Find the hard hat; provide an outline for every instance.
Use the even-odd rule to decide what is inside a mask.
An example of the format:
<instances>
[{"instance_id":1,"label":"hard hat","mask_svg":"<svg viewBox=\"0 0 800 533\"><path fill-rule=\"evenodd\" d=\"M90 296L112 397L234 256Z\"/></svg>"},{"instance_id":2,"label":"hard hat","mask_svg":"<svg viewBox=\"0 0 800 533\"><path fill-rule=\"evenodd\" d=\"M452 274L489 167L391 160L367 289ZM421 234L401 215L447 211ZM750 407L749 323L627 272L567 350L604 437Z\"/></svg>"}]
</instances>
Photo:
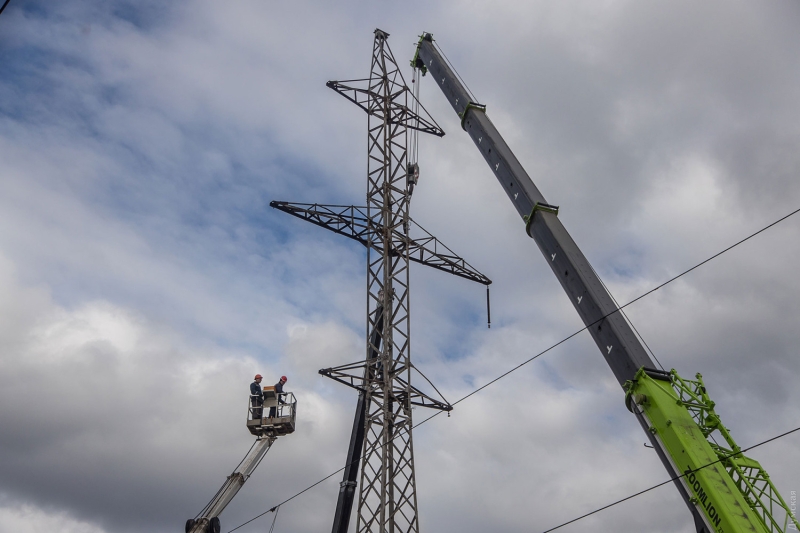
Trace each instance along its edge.
<instances>
[{"instance_id":1,"label":"hard hat","mask_svg":"<svg viewBox=\"0 0 800 533\"><path fill-rule=\"evenodd\" d=\"M260 374L256 374L254 378L254 379L258 379L262 378L262 375Z\"/></svg>"},{"instance_id":2,"label":"hard hat","mask_svg":"<svg viewBox=\"0 0 800 533\"><path fill-rule=\"evenodd\" d=\"M287 380L287 377L285 376L281 376L280 380L284 382L288 381Z\"/></svg>"}]
</instances>

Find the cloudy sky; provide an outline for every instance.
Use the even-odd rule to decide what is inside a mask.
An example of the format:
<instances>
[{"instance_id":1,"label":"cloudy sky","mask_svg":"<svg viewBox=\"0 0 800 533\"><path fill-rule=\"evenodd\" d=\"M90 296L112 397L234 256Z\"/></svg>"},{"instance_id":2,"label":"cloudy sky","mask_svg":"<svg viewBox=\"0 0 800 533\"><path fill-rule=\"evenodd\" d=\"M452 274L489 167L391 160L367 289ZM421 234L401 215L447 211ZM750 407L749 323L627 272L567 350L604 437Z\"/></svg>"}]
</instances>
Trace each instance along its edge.
<instances>
[{"instance_id":1,"label":"cloudy sky","mask_svg":"<svg viewBox=\"0 0 800 533\"><path fill-rule=\"evenodd\" d=\"M366 77L375 27L388 31L393 52L405 64L421 31L431 31L549 201L561 206L560 218L618 300L626 302L800 206L799 3L746 1L366 2L12 0L0 19L0 532L175 532L204 505L253 442L244 425L248 384L258 371L270 382L285 373L299 400L297 433L280 440L221 519L226 532L342 466L354 407L354 392L318 376L317 369L364 357L365 252L358 244L268 208L269 200L363 204L366 184L366 116L324 85L327 80ZM416 430L415 437L421 531L541 531L666 479L666 473L623 403L623 395L588 334L582 334ZM438 89L425 78L421 99L448 135L420 139L421 180L411 205L414 218L492 279L492 329L486 329L484 287L412 266L413 359L452 402L583 326L509 202ZM701 371L725 423L744 447L800 425L800 280L800 214L628 308L629 316L662 363L689 377ZM692 520L673 487L666 486L562 530L690 532ZM339 475L282 507L276 531L326 531L332 521ZM800 488L800 437L796 434L753 451L784 495ZM239 531L265 531L271 514Z\"/></svg>"}]
</instances>

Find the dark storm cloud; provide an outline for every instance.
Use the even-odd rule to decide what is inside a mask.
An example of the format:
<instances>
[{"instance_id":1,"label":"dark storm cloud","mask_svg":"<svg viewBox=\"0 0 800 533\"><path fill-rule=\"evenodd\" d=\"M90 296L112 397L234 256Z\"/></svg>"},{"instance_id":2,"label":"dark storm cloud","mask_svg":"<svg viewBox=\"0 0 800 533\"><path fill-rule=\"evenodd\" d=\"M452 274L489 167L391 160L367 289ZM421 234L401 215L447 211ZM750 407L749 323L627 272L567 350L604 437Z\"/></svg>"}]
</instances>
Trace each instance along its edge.
<instances>
[{"instance_id":1,"label":"dark storm cloud","mask_svg":"<svg viewBox=\"0 0 800 533\"><path fill-rule=\"evenodd\" d=\"M404 65L421 30L431 31L490 115L615 296L627 301L799 206L797 27L800 10L794 3L589 2L346 4L237 2L166 6L160 2L13 3L0 18L0 344L0 531L31 531L174 531L210 497L251 443L242 425L245 388L253 373L287 374L300 400L300 430L275 447L223 518L226 529L252 517L341 466L354 396L317 376L315 369L363 357L363 249L266 208L270 199L362 204L364 177L364 115L324 87L324 81L365 76L374 27L388 30L395 55ZM624 407L620 391L589 337L583 334L415 431L421 528L512 531L546 528L664 479L663 469ZM451 401L582 327L580 321L444 98L427 77L422 84L423 101L448 135L420 143L422 176L412 209L414 218L492 279L493 329L486 330L483 288L413 266L414 358ZM799 345L798 221L791 219L626 310L662 362L688 376L702 371L725 422L744 446L799 424ZM692 531L689 516L673 488L666 487L572 527L605 530ZM329 527L337 487L335 478L283 508L277 527L306 532ZM789 438L754 452L782 491L797 490L799 443Z\"/></svg>"}]
</instances>

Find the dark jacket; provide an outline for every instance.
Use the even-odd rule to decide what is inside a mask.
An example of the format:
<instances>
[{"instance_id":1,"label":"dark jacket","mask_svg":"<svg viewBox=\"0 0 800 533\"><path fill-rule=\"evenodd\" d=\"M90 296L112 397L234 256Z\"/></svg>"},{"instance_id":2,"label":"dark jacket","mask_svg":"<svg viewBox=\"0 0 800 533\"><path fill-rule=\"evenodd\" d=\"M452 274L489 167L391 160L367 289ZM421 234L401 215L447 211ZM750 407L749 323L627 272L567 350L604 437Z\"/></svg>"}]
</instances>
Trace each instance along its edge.
<instances>
[{"instance_id":1,"label":"dark jacket","mask_svg":"<svg viewBox=\"0 0 800 533\"><path fill-rule=\"evenodd\" d=\"M283 399L284 392L283 389L283 383L280 381L275 384L275 390L279 403L285 403Z\"/></svg>"},{"instance_id":2,"label":"dark jacket","mask_svg":"<svg viewBox=\"0 0 800 533\"><path fill-rule=\"evenodd\" d=\"M259 406L263 405L263 391L260 384L254 381L250 386L251 401L252 401L254 405Z\"/></svg>"}]
</instances>

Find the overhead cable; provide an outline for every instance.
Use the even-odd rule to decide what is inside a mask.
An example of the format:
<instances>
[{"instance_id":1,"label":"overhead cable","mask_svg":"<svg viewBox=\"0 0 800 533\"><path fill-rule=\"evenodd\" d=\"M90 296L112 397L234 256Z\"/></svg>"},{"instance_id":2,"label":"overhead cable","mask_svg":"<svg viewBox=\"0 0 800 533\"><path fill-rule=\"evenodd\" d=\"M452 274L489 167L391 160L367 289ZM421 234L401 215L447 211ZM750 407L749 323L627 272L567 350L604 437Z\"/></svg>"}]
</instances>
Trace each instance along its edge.
<instances>
[{"instance_id":1,"label":"overhead cable","mask_svg":"<svg viewBox=\"0 0 800 533\"><path fill-rule=\"evenodd\" d=\"M662 370L666 370L649 345L628 316L623 309L621 311L622 315L632 328L636 335L641 341L660 368ZM608 287L591 265L590 263L589 266L595 275L611 298L615 305L619 307L619 303L613 295Z\"/></svg>"},{"instance_id":2,"label":"overhead cable","mask_svg":"<svg viewBox=\"0 0 800 533\"><path fill-rule=\"evenodd\" d=\"M209 501L203 508L194 518L196 520L208 510L220 494L226 487L224 483ZM244 456L238 465L232 470L231 476L235 474L239 469L249 455L253 448L259 441L259 439L256 439L248 451ZM262 458L263 461L263 455Z\"/></svg>"},{"instance_id":3,"label":"overhead cable","mask_svg":"<svg viewBox=\"0 0 800 533\"><path fill-rule=\"evenodd\" d=\"M578 330L500 375L454 402L452 406L456 405L483 390L536 359L564 343L595 324L651 294L720 256L796 214L800 212L800 208L795 210L731 245L701 262L662 283L644 293L600 318L594 322ZM342 471L351 465L347 464L290 497L271 509L262 513L232 529L227 533L231 533L272 511L273 509L294 499ZM584 516L592 514L626 500L670 482L672 479L618 501ZM442 410L437 412L418 423L413 425L412 430L441 414ZM799 430L798 428L748 448L751 449ZM391 439L385 446L392 443ZM584 518L580 517L571 522ZM360 459L350 464L357 463ZM557 527L563 527L566 523Z\"/></svg>"},{"instance_id":4,"label":"overhead cable","mask_svg":"<svg viewBox=\"0 0 800 533\"><path fill-rule=\"evenodd\" d=\"M541 533L549 533L567 525L574 523L582 519L629 500L667 484L671 483L688 475L723 461L724 460L748 451L781 438L795 432L800 431L800 426L781 434L738 451L727 454L714 461L693 469L689 469L682 474L671 478L650 487L609 504L552 528L546 530Z\"/></svg>"}]
</instances>

